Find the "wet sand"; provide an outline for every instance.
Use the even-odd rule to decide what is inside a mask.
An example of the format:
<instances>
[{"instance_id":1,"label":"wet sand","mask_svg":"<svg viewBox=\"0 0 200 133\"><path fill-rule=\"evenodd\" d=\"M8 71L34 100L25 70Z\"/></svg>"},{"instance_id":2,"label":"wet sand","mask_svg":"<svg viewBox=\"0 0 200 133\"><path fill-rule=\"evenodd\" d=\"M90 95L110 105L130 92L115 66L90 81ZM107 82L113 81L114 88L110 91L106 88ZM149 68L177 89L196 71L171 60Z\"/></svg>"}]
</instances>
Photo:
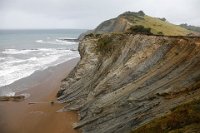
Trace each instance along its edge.
<instances>
[{"instance_id":1,"label":"wet sand","mask_svg":"<svg viewBox=\"0 0 200 133\"><path fill-rule=\"evenodd\" d=\"M74 112L55 112L63 107L63 104L54 103L52 106L49 102L56 99L56 94L59 89L60 85L60 81L67 76L70 71L75 66L79 59L77 58L69 61L43 71L35 73L36 74L24 79L19 82L23 82L30 81L35 79L32 77L37 77L38 83L33 86L32 83L29 89L17 94L26 93L30 94L30 97L20 102L11 102L13 101L5 102L0 102L0 133L78 133L73 129L72 124L75 122L77 122L78 118L77 114ZM36 104L27 104L30 102L40 102Z\"/></svg>"}]
</instances>

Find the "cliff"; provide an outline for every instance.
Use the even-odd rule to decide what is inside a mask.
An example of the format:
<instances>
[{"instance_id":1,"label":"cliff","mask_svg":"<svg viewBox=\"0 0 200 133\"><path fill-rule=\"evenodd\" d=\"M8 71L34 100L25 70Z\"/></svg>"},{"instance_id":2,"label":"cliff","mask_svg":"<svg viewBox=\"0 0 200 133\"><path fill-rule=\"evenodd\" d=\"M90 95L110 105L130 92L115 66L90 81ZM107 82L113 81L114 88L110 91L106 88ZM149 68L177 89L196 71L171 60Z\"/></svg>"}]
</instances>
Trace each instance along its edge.
<instances>
[{"instance_id":1,"label":"cliff","mask_svg":"<svg viewBox=\"0 0 200 133\"><path fill-rule=\"evenodd\" d=\"M79 45L79 51L82 58L74 69L62 82L61 88L58 94L58 100L65 104L64 111L75 110L79 112L80 116L80 121L73 126L77 129L81 128L84 133L120 133L133 131L154 119L164 115L169 112L172 108L200 97L200 38L196 37L176 37L134 34L116 33L107 33L109 34L95 35L91 35L84 38ZM117 29L124 29L124 26L120 27Z\"/></svg>"}]
</instances>

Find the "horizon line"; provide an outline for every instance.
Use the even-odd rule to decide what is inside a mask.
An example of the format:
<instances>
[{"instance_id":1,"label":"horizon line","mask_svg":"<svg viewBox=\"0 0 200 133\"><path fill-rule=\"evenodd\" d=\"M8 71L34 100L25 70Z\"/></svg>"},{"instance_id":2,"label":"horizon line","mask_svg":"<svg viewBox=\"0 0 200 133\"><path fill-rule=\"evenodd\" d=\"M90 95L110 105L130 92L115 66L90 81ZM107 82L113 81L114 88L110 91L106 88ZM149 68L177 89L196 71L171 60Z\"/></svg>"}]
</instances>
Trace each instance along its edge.
<instances>
[{"instance_id":1,"label":"horizon line","mask_svg":"<svg viewBox=\"0 0 200 133\"><path fill-rule=\"evenodd\" d=\"M0 30L89 30L91 29L83 28L3 28L1 29L0 27Z\"/></svg>"}]
</instances>

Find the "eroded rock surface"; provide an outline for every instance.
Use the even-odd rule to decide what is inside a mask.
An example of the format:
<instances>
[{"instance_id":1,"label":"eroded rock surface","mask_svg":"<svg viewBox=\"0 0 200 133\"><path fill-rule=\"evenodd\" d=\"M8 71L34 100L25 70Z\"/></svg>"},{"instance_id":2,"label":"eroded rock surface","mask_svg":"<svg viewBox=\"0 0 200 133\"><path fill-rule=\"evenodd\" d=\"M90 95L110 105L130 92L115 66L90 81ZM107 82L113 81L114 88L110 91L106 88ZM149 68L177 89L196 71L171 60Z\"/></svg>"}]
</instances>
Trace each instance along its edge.
<instances>
[{"instance_id":1,"label":"eroded rock surface","mask_svg":"<svg viewBox=\"0 0 200 133\"><path fill-rule=\"evenodd\" d=\"M84 133L124 133L129 132L154 119L167 113L170 109L200 96L200 38L191 37L174 37L154 36L140 35L114 34L104 34L97 37L87 37L80 43L79 48L81 59L72 72L63 80L58 100L66 104L64 110L77 110L80 114L80 120L75 126L75 128L81 128Z\"/></svg>"}]
</instances>

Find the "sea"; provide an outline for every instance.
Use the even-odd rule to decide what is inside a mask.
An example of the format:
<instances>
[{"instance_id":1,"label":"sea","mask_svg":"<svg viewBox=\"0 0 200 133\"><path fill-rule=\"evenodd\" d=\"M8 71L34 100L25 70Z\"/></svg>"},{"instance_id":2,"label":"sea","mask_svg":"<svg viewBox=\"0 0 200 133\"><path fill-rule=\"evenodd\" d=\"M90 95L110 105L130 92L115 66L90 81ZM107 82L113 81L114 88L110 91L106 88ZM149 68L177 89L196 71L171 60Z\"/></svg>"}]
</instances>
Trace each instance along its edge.
<instances>
[{"instance_id":1,"label":"sea","mask_svg":"<svg viewBox=\"0 0 200 133\"><path fill-rule=\"evenodd\" d=\"M8 86L13 83L21 79L29 76L35 72L38 71L44 70L50 67L58 65L71 59L79 57L78 48L78 43L72 39L77 39L80 34L86 31L85 29L48 29L46 30L0 30L0 95L14 95L15 92L5 91L6 86Z\"/></svg>"}]
</instances>

